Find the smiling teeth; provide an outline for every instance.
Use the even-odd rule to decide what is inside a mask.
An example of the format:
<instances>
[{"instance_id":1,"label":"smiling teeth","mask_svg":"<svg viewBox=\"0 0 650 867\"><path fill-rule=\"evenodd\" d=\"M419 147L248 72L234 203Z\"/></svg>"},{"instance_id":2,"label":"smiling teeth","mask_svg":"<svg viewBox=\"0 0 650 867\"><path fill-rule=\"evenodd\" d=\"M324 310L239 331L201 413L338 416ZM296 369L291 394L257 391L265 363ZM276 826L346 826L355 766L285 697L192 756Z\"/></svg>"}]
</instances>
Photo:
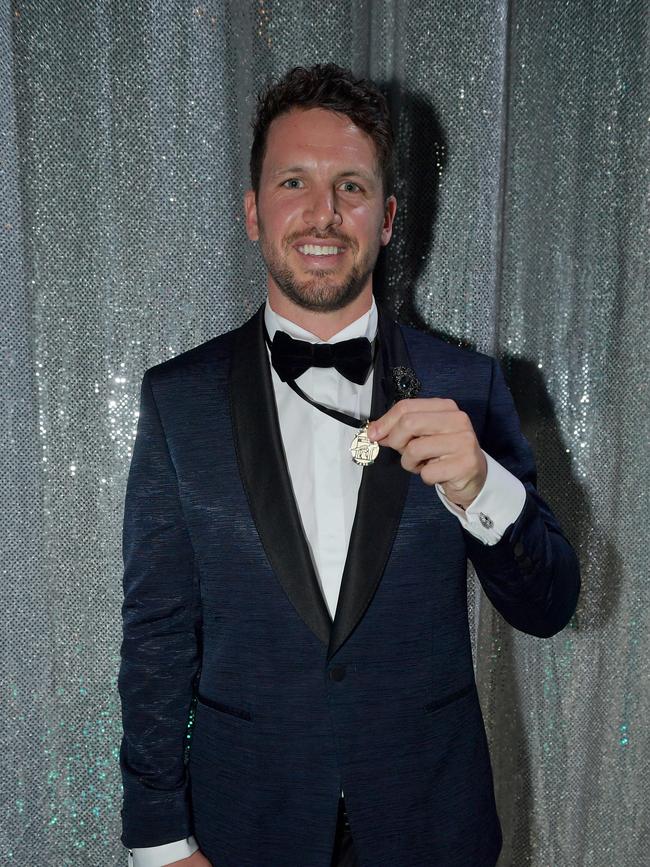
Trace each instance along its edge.
<instances>
[{"instance_id":1,"label":"smiling teeth","mask_svg":"<svg viewBox=\"0 0 650 867\"><path fill-rule=\"evenodd\" d=\"M333 246L304 245L297 248L301 253L309 255L333 255L340 252L340 248Z\"/></svg>"}]
</instances>

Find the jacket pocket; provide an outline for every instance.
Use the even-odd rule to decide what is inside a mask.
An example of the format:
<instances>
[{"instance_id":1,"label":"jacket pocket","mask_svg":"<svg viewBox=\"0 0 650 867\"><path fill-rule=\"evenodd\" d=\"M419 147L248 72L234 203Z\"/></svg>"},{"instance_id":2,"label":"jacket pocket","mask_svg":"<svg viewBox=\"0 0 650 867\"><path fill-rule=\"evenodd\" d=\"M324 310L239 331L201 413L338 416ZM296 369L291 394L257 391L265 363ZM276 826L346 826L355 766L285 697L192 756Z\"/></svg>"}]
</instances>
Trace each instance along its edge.
<instances>
[{"instance_id":1,"label":"jacket pocket","mask_svg":"<svg viewBox=\"0 0 650 867\"><path fill-rule=\"evenodd\" d=\"M431 714L461 699L470 693L475 690L476 686L473 680L471 683L441 699L435 699L425 705L424 708L425 713Z\"/></svg>"},{"instance_id":2,"label":"jacket pocket","mask_svg":"<svg viewBox=\"0 0 650 867\"><path fill-rule=\"evenodd\" d=\"M253 718L249 711L210 699L197 692L197 703L201 704L210 709L229 716L238 718L249 721Z\"/></svg>"}]
</instances>

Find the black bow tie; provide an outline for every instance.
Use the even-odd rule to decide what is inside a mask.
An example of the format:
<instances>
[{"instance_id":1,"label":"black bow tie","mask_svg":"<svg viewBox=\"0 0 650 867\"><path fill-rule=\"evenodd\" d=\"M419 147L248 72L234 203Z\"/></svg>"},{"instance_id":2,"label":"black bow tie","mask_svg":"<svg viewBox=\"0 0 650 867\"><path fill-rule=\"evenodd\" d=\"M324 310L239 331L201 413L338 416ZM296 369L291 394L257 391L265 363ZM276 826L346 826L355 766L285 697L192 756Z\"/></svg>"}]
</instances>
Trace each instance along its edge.
<instances>
[{"instance_id":1,"label":"black bow tie","mask_svg":"<svg viewBox=\"0 0 650 867\"><path fill-rule=\"evenodd\" d=\"M341 375L358 384L363 384L366 380L373 361L373 352L371 343L367 338L361 337L342 341L332 344L314 344L290 337L287 333L276 330L272 343L265 328L266 343L270 346L272 364L282 381L295 380L311 367L334 367Z\"/></svg>"}]
</instances>

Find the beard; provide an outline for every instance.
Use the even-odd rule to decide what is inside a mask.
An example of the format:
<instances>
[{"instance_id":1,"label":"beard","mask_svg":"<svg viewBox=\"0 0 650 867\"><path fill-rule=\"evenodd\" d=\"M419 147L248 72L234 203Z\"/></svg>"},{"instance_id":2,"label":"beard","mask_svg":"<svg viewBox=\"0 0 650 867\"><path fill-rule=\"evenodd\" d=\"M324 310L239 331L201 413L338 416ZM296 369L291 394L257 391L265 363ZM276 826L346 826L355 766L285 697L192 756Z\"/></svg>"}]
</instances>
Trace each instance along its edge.
<instances>
[{"instance_id":1,"label":"beard","mask_svg":"<svg viewBox=\"0 0 650 867\"><path fill-rule=\"evenodd\" d=\"M306 310L324 312L329 312L342 309L358 298L364 289L376 263L381 245L379 236L362 261L355 261L346 275L335 276L330 270L313 270L310 277L300 279L295 271L291 269L286 257L276 252L268 241L260 222L259 227L260 250L269 273L282 293L293 303ZM326 237L330 240L340 240L347 248L347 253L357 247L348 239L340 237L333 239L331 233ZM318 242L318 237L314 235L314 242Z\"/></svg>"}]
</instances>

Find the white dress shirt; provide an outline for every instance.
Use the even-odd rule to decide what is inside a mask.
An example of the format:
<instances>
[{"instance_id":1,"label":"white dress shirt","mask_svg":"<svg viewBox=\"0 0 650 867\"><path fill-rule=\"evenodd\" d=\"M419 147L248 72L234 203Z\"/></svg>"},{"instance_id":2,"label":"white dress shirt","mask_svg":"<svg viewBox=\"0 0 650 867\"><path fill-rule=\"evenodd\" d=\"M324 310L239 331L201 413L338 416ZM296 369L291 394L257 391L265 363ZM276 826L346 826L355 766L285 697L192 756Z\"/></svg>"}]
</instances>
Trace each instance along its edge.
<instances>
[{"instance_id":1,"label":"white dress shirt","mask_svg":"<svg viewBox=\"0 0 650 867\"><path fill-rule=\"evenodd\" d=\"M318 581L332 619L335 614L363 469L352 460L349 450L355 432L353 428L332 418L309 404L284 383L271 365L271 373L284 449L295 498ZM449 501L437 483L435 489L440 499L470 533L487 545L496 544L507 527L516 520L524 505L526 489L520 480L484 451L487 463L487 475L483 488L465 511ZM372 369L364 385L351 382L332 368L310 368L296 380L302 390L312 399L328 407L364 419L370 415L373 379ZM266 327L271 341L278 328L294 338L314 343L333 343L357 337L367 337L371 342L376 335L378 314L374 298L370 310L326 341L274 312L267 299L264 314ZM135 848L129 858L129 867L160 867L189 856L199 848L195 838L191 837L161 846Z\"/></svg>"}]
</instances>

